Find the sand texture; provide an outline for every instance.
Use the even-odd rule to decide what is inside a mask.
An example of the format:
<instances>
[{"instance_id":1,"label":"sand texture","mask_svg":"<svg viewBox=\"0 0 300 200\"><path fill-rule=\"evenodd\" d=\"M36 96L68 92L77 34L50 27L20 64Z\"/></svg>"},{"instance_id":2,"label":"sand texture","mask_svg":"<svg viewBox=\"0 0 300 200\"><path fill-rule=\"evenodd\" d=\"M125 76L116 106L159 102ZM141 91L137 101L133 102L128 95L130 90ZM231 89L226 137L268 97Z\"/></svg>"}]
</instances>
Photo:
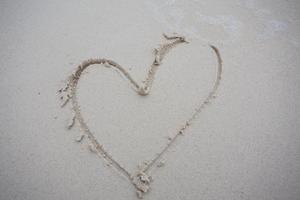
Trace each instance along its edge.
<instances>
[{"instance_id":1,"label":"sand texture","mask_svg":"<svg viewBox=\"0 0 300 200\"><path fill-rule=\"evenodd\" d=\"M105 199L117 200L148 199L192 200L197 199L213 200L217 199L232 200L271 200L276 199L299 200L300 194L300 54L300 3L296 1L239 0L217 1L183 1L177 0L157 1L76 1L14 1L0 1L0 60L1 64L0 71L0 200Z\"/></svg>"}]
</instances>

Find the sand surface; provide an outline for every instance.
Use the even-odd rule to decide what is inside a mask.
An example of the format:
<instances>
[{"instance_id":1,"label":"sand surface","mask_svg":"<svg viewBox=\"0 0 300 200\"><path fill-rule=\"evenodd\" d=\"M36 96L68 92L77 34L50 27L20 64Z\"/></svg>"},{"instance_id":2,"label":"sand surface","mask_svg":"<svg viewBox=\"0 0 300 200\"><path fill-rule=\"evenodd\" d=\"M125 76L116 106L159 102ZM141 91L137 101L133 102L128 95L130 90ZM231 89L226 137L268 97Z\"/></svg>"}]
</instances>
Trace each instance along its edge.
<instances>
[{"instance_id":1,"label":"sand surface","mask_svg":"<svg viewBox=\"0 0 300 200\"><path fill-rule=\"evenodd\" d=\"M81 138L82 132L77 122L71 130L67 128L74 116L69 106L61 108L60 96L57 91L65 85L68 77L82 61L91 58L105 58L113 60L122 65L139 84L145 77L154 58L153 49L159 47L163 40L162 33L177 33L185 36L189 43L178 45L165 56L158 70L149 96L138 96L130 83L114 70L96 65L91 67L82 74L77 96L84 119L95 136L118 162L130 172L135 172L138 165L150 160L159 153L210 92L215 80L217 69L216 57L209 44L217 46L223 59L222 81L214 101L206 107L187 130L161 158L151 172L151 189L144 199L168 199L177 200L208 199L246 199L277 199L300 200L300 58L299 54L300 42L300 4L296 1L260 1L256 0L206 1L189 1L169 0L164 2L158 1L56 1L1 1L0 6L0 97L0 200L67 199L136 199L135 189L128 180L108 163L91 152L88 140Z\"/></svg>"}]
</instances>

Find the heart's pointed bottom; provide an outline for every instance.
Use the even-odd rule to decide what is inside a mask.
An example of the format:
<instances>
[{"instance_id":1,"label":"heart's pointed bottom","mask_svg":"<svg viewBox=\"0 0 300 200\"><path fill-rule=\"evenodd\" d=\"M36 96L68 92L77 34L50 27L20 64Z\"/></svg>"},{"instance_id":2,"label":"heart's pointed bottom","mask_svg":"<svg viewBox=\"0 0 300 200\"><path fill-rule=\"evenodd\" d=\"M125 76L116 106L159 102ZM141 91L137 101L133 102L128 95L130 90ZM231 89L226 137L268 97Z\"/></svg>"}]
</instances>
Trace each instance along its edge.
<instances>
[{"instance_id":1,"label":"heart's pointed bottom","mask_svg":"<svg viewBox=\"0 0 300 200\"><path fill-rule=\"evenodd\" d=\"M136 193L138 197L138 198L142 199L144 194L147 193L150 189L150 184L152 180L152 177L147 174L146 173L142 171L138 171L138 172L134 174L131 178L131 181L134 186L136 189L137 190Z\"/></svg>"},{"instance_id":2,"label":"heart's pointed bottom","mask_svg":"<svg viewBox=\"0 0 300 200\"><path fill-rule=\"evenodd\" d=\"M139 87L137 91L139 95L143 96L147 96L148 95L150 91L150 87L148 86L143 86Z\"/></svg>"}]
</instances>

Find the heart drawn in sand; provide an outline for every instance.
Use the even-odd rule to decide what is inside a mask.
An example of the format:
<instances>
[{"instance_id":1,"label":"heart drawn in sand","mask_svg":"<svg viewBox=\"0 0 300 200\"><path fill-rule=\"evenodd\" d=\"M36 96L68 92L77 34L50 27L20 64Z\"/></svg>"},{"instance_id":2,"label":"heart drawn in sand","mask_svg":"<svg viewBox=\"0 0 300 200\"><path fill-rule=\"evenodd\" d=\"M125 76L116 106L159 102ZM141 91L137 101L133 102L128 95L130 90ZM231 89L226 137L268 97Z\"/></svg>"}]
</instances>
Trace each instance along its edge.
<instances>
[{"instance_id":1,"label":"heart drawn in sand","mask_svg":"<svg viewBox=\"0 0 300 200\"><path fill-rule=\"evenodd\" d=\"M217 75L214 84L212 88L202 103L197 107L192 115L184 122L182 127L178 131L169 141L166 145L151 161L140 167L138 171L132 174L115 159L111 155L96 138L94 134L91 132L82 115L80 109L76 94L77 89L77 85L80 79L82 72L90 66L94 64L99 64L119 70L124 77L129 80L138 95L146 96L150 93L152 84L154 80L155 74L161 63L161 62L170 49L181 43L188 43L184 37L176 35L172 36L168 36L164 34L163 36L168 41L164 44L160 45L160 47L154 50L155 56L154 60L146 77L142 84L138 84L131 76L127 70L117 63L111 60L105 59L90 59L83 62L78 66L75 72L71 75L65 88L59 90L59 93L65 95L60 98L64 101L62 107L66 105L68 102L72 102L72 108L74 112L74 116L68 128L72 128L76 120L78 122L84 134L78 139L78 143L86 136L90 142L90 150L96 153L100 157L106 159L114 168L127 177L130 182L136 189L138 197L142 198L144 194L150 190L150 184L152 179L148 172L153 166L162 156L180 135L183 135L184 132L196 117L215 96L221 79L222 69L222 60L218 49L214 45L209 45L215 54L218 62L217 69Z\"/></svg>"}]
</instances>

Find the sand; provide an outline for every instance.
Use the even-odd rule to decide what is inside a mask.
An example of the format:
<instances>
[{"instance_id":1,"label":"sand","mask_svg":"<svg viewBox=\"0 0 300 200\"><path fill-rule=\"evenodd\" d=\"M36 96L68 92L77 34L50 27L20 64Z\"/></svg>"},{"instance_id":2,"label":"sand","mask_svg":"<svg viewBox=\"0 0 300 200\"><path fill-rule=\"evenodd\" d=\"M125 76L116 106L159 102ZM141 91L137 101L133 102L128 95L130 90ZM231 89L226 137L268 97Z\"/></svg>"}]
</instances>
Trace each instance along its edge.
<instances>
[{"instance_id":1,"label":"sand","mask_svg":"<svg viewBox=\"0 0 300 200\"><path fill-rule=\"evenodd\" d=\"M219 51L216 46L210 45L210 46L216 55L217 65L217 72L214 84L207 96L195 109L194 113L182 123L182 127L176 132L173 137L168 137L168 141L164 147L156 153L150 161L144 163L143 167L140 167L137 172L132 173L110 154L108 149L103 148L105 144L101 142L90 129L81 113L81 109L77 97L77 87L79 83L81 75L92 65L101 65L109 68L113 68L123 75L132 85L137 94L144 96L149 95L155 75L165 56L168 52L178 44L183 43L188 43L184 37L176 35L170 36L163 34L164 38L168 41L154 49L154 59L151 65L145 80L138 84L126 69L114 61L106 59L96 58L83 61L77 68L75 72L71 74L65 87L58 90L60 98L63 102L62 107L66 106L72 100L72 110L74 114L68 126L69 131L73 127L76 121L79 123L80 128L82 131L82 135L75 140L80 143L85 135L86 135L89 141L89 147L90 151L99 155L99 157L104 159L120 173L127 177L128 181L135 187L138 198L143 198L145 193L147 193L150 189L150 183L152 182L152 178L149 174L151 167L155 165L158 160L162 157L175 142L179 135L183 135L186 130L206 106L211 103L212 99L214 99L218 88L219 88L222 74L222 59ZM139 116L132 116L133 120ZM156 127L154 124L152 128ZM124 102L120 102L121 105Z\"/></svg>"},{"instance_id":2,"label":"sand","mask_svg":"<svg viewBox=\"0 0 300 200\"><path fill-rule=\"evenodd\" d=\"M299 199L300 175L299 96L300 73L299 66L299 3L282 1L215 1L146 1L111 1L67 2L55 1L31 2L4 1L0 3L1 17L1 44L0 93L1 97L0 118L1 125L0 146L0 199L137 199L136 193L145 199ZM105 58L121 66L135 80L136 85L129 82L127 78L115 72L108 62L104 67L95 64L81 74L77 92L82 117L97 140L124 169L133 177L136 184L143 183L135 188L124 174L119 171L111 160L96 156L98 151L81 129L71 108L70 99L62 110L58 89L67 84L66 77L73 73L77 66L88 58ZM176 46L162 59L152 49L165 42L162 32L172 36L173 32L183 35L189 43ZM154 58L154 65L159 67L155 72L155 79L147 79L151 84L151 90L139 90L141 84ZM222 80L216 95L210 93L215 83L218 70L218 54L223 64ZM175 140L182 126L192 116L192 123L184 132L184 136ZM201 106L205 105L197 117L193 118ZM166 153L160 154L169 143ZM151 166L145 174L146 167Z\"/></svg>"}]
</instances>

